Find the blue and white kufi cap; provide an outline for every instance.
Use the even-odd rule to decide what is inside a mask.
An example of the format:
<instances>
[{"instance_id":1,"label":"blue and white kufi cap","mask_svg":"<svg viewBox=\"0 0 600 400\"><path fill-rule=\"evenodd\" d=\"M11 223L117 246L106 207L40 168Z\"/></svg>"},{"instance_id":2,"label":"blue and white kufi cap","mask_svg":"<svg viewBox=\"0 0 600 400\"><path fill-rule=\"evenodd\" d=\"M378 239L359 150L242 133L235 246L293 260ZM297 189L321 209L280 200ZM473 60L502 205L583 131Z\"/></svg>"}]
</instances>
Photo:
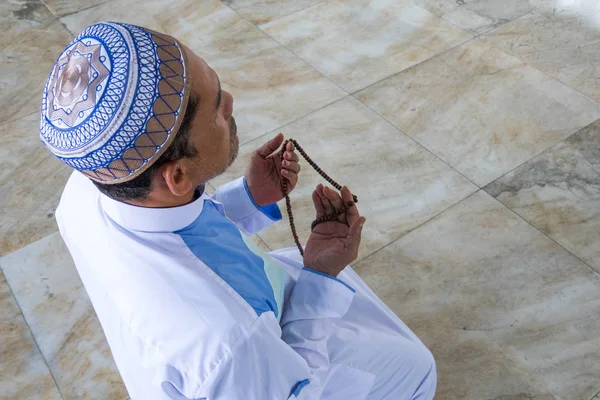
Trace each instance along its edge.
<instances>
[{"instance_id":1,"label":"blue and white kufi cap","mask_svg":"<svg viewBox=\"0 0 600 400\"><path fill-rule=\"evenodd\" d=\"M43 143L62 161L96 181L107 184L124 182L133 179L147 169L169 146L177 133L187 106L190 90L187 59L182 46L175 38L140 27L121 23L107 22L92 25L83 30L58 57L46 84L42 100L40 136Z\"/></svg>"}]
</instances>

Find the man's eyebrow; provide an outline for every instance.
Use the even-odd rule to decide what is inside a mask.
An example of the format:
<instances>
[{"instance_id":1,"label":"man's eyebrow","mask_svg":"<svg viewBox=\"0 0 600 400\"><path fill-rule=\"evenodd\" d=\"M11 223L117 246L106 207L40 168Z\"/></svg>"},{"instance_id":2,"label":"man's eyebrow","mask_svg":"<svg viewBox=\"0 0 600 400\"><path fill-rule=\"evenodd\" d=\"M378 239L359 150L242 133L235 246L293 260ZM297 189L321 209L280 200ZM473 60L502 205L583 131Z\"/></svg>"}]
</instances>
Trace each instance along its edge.
<instances>
[{"instance_id":1,"label":"man's eyebrow","mask_svg":"<svg viewBox=\"0 0 600 400\"><path fill-rule=\"evenodd\" d=\"M218 91L216 99L216 107L214 107L218 110L219 107L221 102L222 94L220 79L219 78L217 74L218 90Z\"/></svg>"}]
</instances>

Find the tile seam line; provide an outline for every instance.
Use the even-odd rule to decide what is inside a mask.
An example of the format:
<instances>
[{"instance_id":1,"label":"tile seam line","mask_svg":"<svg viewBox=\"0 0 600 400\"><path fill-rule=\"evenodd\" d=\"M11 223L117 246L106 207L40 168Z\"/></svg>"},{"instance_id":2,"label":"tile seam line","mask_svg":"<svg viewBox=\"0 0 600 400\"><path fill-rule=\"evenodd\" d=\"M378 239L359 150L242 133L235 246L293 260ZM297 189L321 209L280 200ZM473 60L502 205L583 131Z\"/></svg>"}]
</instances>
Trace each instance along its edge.
<instances>
[{"instance_id":1,"label":"tile seam line","mask_svg":"<svg viewBox=\"0 0 600 400\"><path fill-rule=\"evenodd\" d=\"M46 6L55 17L60 20L62 18L69 16L97 7L111 2L116 0L108 0L95 4L91 5L75 11L63 15L57 16L59 15L54 14L50 8ZM44 0L39 0L41 1L46 5Z\"/></svg>"},{"instance_id":2,"label":"tile seam line","mask_svg":"<svg viewBox=\"0 0 600 400\"><path fill-rule=\"evenodd\" d=\"M322 110L327 107L333 105L333 104L348 98L352 96L347 94L326 104L316 109L285 123L274 128L242 143L240 143L240 146L246 145L253 141L264 137L268 135L272 132L277 131L302 119Z\"/></svg>"},{"instance_id":3,"label":"tile seam line","mask_svg":"<svg viewBox=\"0 0 600 400\"><path fill-rule=\"evenodd\" d=\"M435 17L446 22L459 30L467 34L471 37L453 46L415 64L409 66L399 71L393 73L365 86L352 91L345 89L341 86L332 80L330 76L320 71L306 60L298 55L262 29L261 26L254 24L259 30L263 32L269 37L300 59L324 76L343 90L352 95L371 86L381 82L409 69L419 65L444 53L467 43L476 38L476 37L469 32L445 20L441 17L439 17L428 10L416 4L411 0L410 3L416 7L421 9L429 13ZM288 15L292 15L298 12L307 10L311 8L316 7L327 2L328 1L322 1L322 2L290 14ZM272 20L274 21L283 17ZM266 25L266 23L260 25Z\"/></svg>"},{"instance_id":4,"label":"tile seam line","mask_svg":"<svg viewBox=\"0 0 600 400\"><path fill-rule=\"evenodd\" d=\"M520 219L526 222L530 226L545 237L547 238L576 259L591 270L594 275L600 276L600 271L598 271L584 261L578 256L566 248L560 243L539 229L528 220L512 209L488 193L481 189L487 194L496 202L508 210Z\"/></svg>"},{"instance_id":5,"label":"tile seam line","mask_svg":"<svg viewBox=\"0 0 600 400\"><path fill-rule=\"evenodd\" d=\"M546 153L551 151L573 136L585 129L586 129L595 124L600 122L600 113L599 117L588 124L581 127L577 129L571 133L563 139L557 142L546 149L541 151L520 164L516 166L502 175L483 186L482 189L487 192L486 188L510 174L514 172L518 169L534 159L542 156ZM497 198L492 195L488 192L492 197Z\"/></svg>"},{"instance_id":6,"label":"tile seam line","mask_svg":"<svg viewBox=\"0 0 600 400\"><path fill-rule=\"evenodd\" d=\"M391 245L397 242L414 231L420 228L426 224L440 216L443 213L449 210L470 198L483 190L479 188L475 191L469 194L445 208L426 220L414 227L408 230L401 235L393 239L388 243L375 250L369 254L360 259L358 259L350 266L355 266Z\"/></svg>"},{"instance_id":7,"label":"tile seam line","mask_svg":"<svg viewBox=\"0 0 600 400\"><path fill-rule=\"evenodd\" d=\"M253 22L247 19L236 10L230 7L226 4L223 4L237 14L240 18L251 24L256 29L262 33L267 37L272 40L284 49L295 57L300 60L310 68L342 90L345 94L352 94L347 90L345 89L336 82L332 80L329 76L323 73L311 64L306 60L298 55L293 51L263 30L260 26ZM327 1L322 1L322 2L295 12L288 14L290 15L316 7L326 2Z\"/></svg>"},{"instance_id":8,"label":"tile seam line","mask_svg":"<svg viewBox=\"0 0 600 400\"><path fill-rule=\"evenodd\" d=\"M595 103L600 104L600 100L596 99L576 88L558 78L554 76L554 74L547 73L539 69L532 64L524 61L517 55L510 52L506 51L492 43L485 37L493 33L508 24L517 21L537 12L541 16L546 19L552 21L547 15L536 8L527 13L508 22L476 36L477 39L484 41L491 46L517 59L525 64L530 67L544 74L554 80L564 85L574 91L582 95Z\"/></svg>"},{"instance_id":9,"label":"tile seam line","mask_svg":"<svg viewBox=\"0 0 600 400\"><path fill-rule=\"evenodd\" d=\"M589 123L581 127L576 128L564 138L559 140L545 149L541 150L505 173L497 177L483 185L480 185L474 182L444 160L439 156L411 136L407 134L399 127L389 120L384 116L367 104L359 100L356 96L358 93L380 83L385 80L408 70L422 63L419 63L362 89L356 91L350 94L353 97L389 123L412 140L469 181L479 188L483 189L535 158L552 149L572 136L596 122L600 121L600 114ZM511 54L488 43L491 46L511 57L515 58L537 71L551 79L556 81L574 91L593 101L596 105L600 105L599 101L592 99L553 77L524 62ZM446 51L449 51L454 49L471 41L469 41L460 44ZM431 60L442 55L445 51L423 62Z\"/></svg>"},{"instance_id":10,"label":"tile seam line","mask_svg":"<svg viewBox=\"0 0 600 400\"><path fill-rule=\"evenodd\" d=\"M537 10L534 7L533 9L526 12L510 20L506 20L506 22L499 24L500 25L490 27L489 29L482 32L474 35L474 39L478 38L491 32L507 24L517 20L526 16L533 13L533 12ZM466 29L461 28L453 23L447 20L442 16L438 18L440 18L449 23L457 27L457 28L465 30Z\"/></svg>"},{"instance_id":11,"label":"tile seam line","mask_svg":"<svg viewBox=\"0 0 600 400\"><path fill-rule=\"evenodd\" d=\"M26 318L21 306L7 278L3 267L0 269L5 276L6 283L13 298L23 318L23 320L29 331L37 349L45 364L58 392L62 400L66 399L65 398L52 371L48 362L40 347L36 337L31 329L30 325Z\"/></svg>"},{"instance_id":12,"label":"tile seam line","mask_svg":"<svg viewBox=\"0 0 600 400\"><path fill-rule=\"evenodd\" d=\"M600 395L600 390L599 392L592 396L593 397L589 400L594 400L595 397L599 395Z\"/></svg>"},{"instance_id":13,"label":"tile seam line","mask_svg":"<svg viewBox=\"0 0 600 400\"><path fill-rule=\"evenodd\" d=\"M263 22L259 24L255 23L248 18L245 17L240 14L239 15L238 9L233 7L229 4L224 1L225 0L220 0L221 3L232 10L237 12L240 17L241 17L254 25L258 28L260 29L259 26L260 25L266 24L289 16L294 14L317 6L321 4L326 2L328 0L322 0L315 4L299 9L277 17L265 22Z\"/></svg>"},{"instance_id":14,"label":"tile seam line","mask_svg":"<svg viewBox=\"0 0 600 400\"><path fill-rule=\"evenodd\" d=\"M7 125L11 123L14 123L21 120L34 115L38 115L40 114L39 111L34 111L30 113L14 119L10 119L0 123L0 128L5 127L3 126Z\"/></svg>"}]
</instances>

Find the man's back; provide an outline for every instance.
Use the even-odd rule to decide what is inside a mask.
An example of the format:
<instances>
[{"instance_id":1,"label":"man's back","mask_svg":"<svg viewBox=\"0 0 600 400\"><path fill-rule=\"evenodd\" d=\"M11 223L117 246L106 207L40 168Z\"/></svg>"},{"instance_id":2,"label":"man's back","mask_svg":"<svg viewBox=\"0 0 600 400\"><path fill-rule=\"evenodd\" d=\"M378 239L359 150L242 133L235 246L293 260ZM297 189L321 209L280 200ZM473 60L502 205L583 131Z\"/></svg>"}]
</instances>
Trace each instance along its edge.
<instances>
[{"instance_id":1,"label":"man's back","mask_svg":"<svg viewBox=\"0 0 600 400\"><path fill-rule=\"evenodd\" d=\"M143 215L125 215L114 207L114 201L103 196L88 179L75 172L66 187L57 214L60 231L75 261L76 266L101 322L117 364L132 397L143 399L164 398L164 393L156 396L158 387L169 392L168 381L181 393L194 392L198 388L190 385L199 385L228 353L238 337L254 322L257 316L232 293L231 288L191 253L180 235L172 233L200 214L205 199L210 199L205 193L185 210L173 210L179 219L167 212L163 221L143 219ZM147 210L135 207L142 214ZM111 216L121 220L118 224Z\"/></svg>"}]
</instances>

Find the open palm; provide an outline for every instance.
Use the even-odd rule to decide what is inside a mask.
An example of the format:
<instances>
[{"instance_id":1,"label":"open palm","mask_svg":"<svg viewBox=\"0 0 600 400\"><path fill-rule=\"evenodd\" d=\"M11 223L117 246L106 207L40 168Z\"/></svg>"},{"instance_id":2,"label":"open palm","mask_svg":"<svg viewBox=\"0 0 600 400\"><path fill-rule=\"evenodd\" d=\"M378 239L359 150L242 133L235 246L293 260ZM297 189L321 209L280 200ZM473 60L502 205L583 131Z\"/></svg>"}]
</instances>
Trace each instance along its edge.
<instances>
[{"instance_id":1,"label":"open palm","mask_svg":"<svg viewBox=\"0 0 600 400\"><path fill-rule=\"evenodd\" d=\"M329 221L318 224L313 230L307 242L304 254L304 266L336 277L345 267L357 258L363 225L366 219L360 216L355 204L345 212L339 215L335 221ZM318 185L313 194L313 201L316 211L316 218L333 213L342 208L344 203L353 201L352 194L347 187L342 188L341 195L332 189Z\"/></svg>"}]
</instances>

